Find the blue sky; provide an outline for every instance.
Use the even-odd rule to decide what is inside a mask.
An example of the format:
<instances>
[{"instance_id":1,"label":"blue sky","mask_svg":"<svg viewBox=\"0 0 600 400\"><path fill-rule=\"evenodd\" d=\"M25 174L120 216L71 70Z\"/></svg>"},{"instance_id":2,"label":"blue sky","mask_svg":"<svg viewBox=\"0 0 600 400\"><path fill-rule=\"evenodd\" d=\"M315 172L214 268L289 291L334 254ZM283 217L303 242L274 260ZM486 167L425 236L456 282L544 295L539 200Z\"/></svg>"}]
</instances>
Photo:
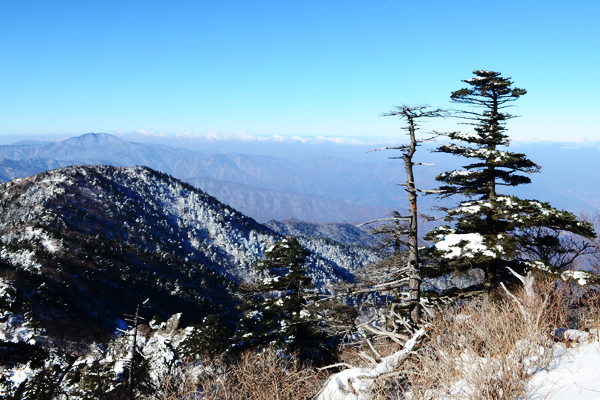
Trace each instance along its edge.
<instances>
[{"instance_id":1,"label":"blue sky","mask_svg":"<svg viewBox=\"0 0 600 400\"><path fill-rule=\"evenodd\" d=\"M69 136L90 132L170 137L229 138L248 140L269 136L335 137L341 140L366 140L398 136L400 124L391 118L378 117L394 105L426 103L450 108L449 93L464 86L459 80L469 78L473 69L493 69L513 78L517 86L527 88L528 94L518 101L514 112L523 117L509 122L509 133L514 140L600 140L596 118L600 104L600 4L594 1L379 1L102 1L0 1L0 139L50 134ZM453 120L431 126L440 129L454 129Z\"/></svg>"}]
</instances>

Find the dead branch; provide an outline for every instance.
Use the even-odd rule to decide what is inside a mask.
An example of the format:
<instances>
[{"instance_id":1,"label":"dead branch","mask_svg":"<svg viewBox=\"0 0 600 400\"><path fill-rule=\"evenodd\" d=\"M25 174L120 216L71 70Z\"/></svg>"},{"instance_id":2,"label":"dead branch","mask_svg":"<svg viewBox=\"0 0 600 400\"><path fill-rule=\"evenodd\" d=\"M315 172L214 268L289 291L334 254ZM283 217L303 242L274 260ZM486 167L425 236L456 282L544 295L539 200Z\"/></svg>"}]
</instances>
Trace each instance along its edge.
<instances>
[{"instance_id":1,"label":"dead branch","mask_svg":"<svg viewBox=\"0 0 600 400\"><path fill-rule=\"evenodd\" d=\"M407 217L401 216L403 217L387 218L377 219L356 225L356 227L360 227L361 226L378 222L387 221L405 221L410 220L410 217L408 215Z\"/></svg>"},{"instance_id":2,"label":"dead branch","mask_svg":"<svg viewBox=\"0 0 600 400\"><path fill-rule=\"evenodd\" d=\"M407 340L410 338L406 335L405 335L380 329L374 327L369 324L362 324L357 327L362 327L372 333L381 336L385 336L389 338L395 342L402 345L404 343L400 340Z\"/></svg>"}]
</instances>

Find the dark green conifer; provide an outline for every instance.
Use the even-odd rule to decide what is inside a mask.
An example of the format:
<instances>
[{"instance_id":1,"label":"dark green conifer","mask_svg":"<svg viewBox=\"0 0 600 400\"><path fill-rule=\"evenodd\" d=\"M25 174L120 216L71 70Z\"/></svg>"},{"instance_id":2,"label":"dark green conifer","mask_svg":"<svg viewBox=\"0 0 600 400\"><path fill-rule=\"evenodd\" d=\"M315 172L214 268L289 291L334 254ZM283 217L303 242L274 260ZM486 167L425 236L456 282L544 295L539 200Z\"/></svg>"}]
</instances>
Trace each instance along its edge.
<instances>
[{"instance_id":1,"label":"dark green conifer","mask_svg":"<svg viewBox=\"0 0 600 400\"><path fill-rule=\"evenodd\" d=\"M257 269L265 271L269 274L256 289L262 296L262 300L254 299L254 303L249 304L246 314L238 328L237 338L245 343L255 345L267 344L272 342L285 344L296 351L302 349L310 338L312 329L310 325L311 313L309 309L310 303L314 300L312 279L305 274L303 268L306 258L311 254L299 244L297 238L284 239L265 252L265 258L256 264Z\"/></svg>"},{"instance_id":2,"label":"dark green conifer","mask_svg":"<svg viewBox=\"0 0 600 400\"><path fill-rule=\"evenodd\" d=\"M514 186L530 183L530 178L524 174L539 172L541 168L521 153L508 152L504 148L510 144L506 132L506 122L515 117L505 110L527 90L515 87L509 77L504 79L499 72L476 70L474 78L462 80L470 86L451 93L452 102L473 106L468 110L457 111L465 124L473 126L475 132L454 132L447 135L450 139L461 142L441 145L436 151L461 156L473 161L462 169L443 173L435 179L443 183L440 188L443 197L459 194L467 198L455 208L446 210L447 214L446 221L455 223L454 229L447 225L433 230L427 235L427 239L439 241L427 251L440 259L440 267L430 273L436 274L457 270L481 269L485 272L484 297L489 298L490 293L499 281L507 279L507 266L522 271L535 263L531 253L525 248L527 230L537 227L549 228L548 237L557 232L568 232L588 238L596 237L592 225L578 220L572 213L555 209L547 203L499 194L498 188L505 186Z\"/></svg>"},{"instance_id":3,"label":"dark green conifer","mask_svg":"<svg viewBox=\"0 0 600 400\"><path fill-rule=\"evenodd\" d=\"M182 343L180 349L181 353L184 358L196 358L200 356L207 356L214 357L226 349L230 341L231 333L217 315L211 314L203 319L203 323L194 327L192 331Z\"/></svg>"}]
</instances>

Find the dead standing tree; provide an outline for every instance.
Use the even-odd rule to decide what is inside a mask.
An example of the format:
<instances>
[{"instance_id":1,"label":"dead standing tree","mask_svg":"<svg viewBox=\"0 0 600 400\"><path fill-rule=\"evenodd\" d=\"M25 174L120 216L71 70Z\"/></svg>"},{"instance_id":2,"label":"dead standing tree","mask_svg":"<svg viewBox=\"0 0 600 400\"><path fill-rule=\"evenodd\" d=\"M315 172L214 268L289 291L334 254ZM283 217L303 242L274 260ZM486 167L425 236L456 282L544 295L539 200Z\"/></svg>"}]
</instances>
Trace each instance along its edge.
<instances>
[{"instance_id":1,"label":"dead standing tree","mask_svg":"<svg viewBox=\"0 0 600 400\"><path fill-rule=\"evenodd\" d=\"M128 357L126 362L129 366L128 389L128 400L134 400L134 387L135 383L134 378L136 371L136 365L135 358L137 353L138 321L145 319L139 316L139 303L136 307L136 311L135 315L125 314L125 321L131 322L132 326L128 326L128 330L116 329L119 331L125 336L131 336L131 344ZM145 305L148 300L147 300L142 304ZM129 332L133 329L133 333Z\"/></svg>"},{"instance_id":2,"label":"dead standing tree","mask_svg":"<svg viewBox=\"0 0 600 400\"><path fill-rule=\"evenodd\" d=\"M406 247L408 255L406 265L397 268L396 275L407 275L409 290L408 306L410 318L413 324L418 324L421 319L420 293L421 275L418 247L418 216L417 197L424 194L439 193L435 190L423 190L416 187L413 169L414 165L435 165L412 161L417 149L421 143L434 139L417 139L417 132L419 128L418 120L426 118L444 117L446 113L443 109L433 109L426 105L412 106L403 105L397 106L393 110L381 116L395 116L407 122L406 126L402 128L408 132L411 141L407 144L399 146L378 148L370 151L393 150L399 150L403 155L399 157L388 157L392 159L402 159L404 162L407 181L399 186L404 186L408 195L409 215L403 216L396 212L392 218L380 219L368 222L362 225L386 221L394 221L391 225L383 225L374 229L373 233L387 235L391 239L397 253L400 242ZM385 284L387 289L391 289L405 286L406 278ZM401 236L405 236L406 240L400 241ZM400 221L406 221L406 224L400 224Z\"/></svg>"},{"instance_id":3,"label":"dead standing tree","mask_svg":"<svg viewBox=\"0 0 600 400\"><path fill-rule=\"evenodd\" d=\"M404 159L407 180L402 185L408 194L409 208L409 215L403 216L395 211L391 217L370 221L358 226L376 223L386 223L375 227L374 232L383 236L383 246L394 248L394 254L391 258L394 265L388 270L370 277L372 282L380 279L385 282L369 284L364 287L354 287L343 294L349 295L372 292L392 292L409 285L409 297L407 303L410 321L395 312L396 304L392 304L389 314L393 327L392 331L385 326L377 326L377 321L381 319L379 314L356 326L379 337L386 337L402 346L403 350L385 358L380 355L369 339L365 339L375 358L359 351L357 355L369 361L374 367L372 371L364 375L357 376L355 380L368 379L367 384L361 384L359 391L370 391L374 383L390 375L390 368L395 368L408 353L412 352L418 338L424 334L425 327L418 328L422 321L421 317L422 309L420 298L421 270L418 248L418 217L417 196L438 193L438 190L424 190L416 188L413 170L414 165L435 165L415 162L413 158L417 148L421 143L435 139L417 139L418 123L419 119L445 116L446 112L440 109L433 109L428 106L400 106L382 116L396 116L407 121L407 126L401 128L407 131L411 141L407 145L379 148L370 151L393 150L401 150L402 157L389 157L389 159ZM339 387L343 393L349 389L354 392L352 385L353 376L344 376L345 371L336 375L325 385L317 400L332 397ZM349 367L352 375L353 366L342 363L324 367L323 369L344 366ZM401 327L395 322L399 321L412 336L397 332ZM406 257L400 254L405 247L408 251ZM402 371L392 371L391 374L396 375Z\"/></svg>"}]
</instances>

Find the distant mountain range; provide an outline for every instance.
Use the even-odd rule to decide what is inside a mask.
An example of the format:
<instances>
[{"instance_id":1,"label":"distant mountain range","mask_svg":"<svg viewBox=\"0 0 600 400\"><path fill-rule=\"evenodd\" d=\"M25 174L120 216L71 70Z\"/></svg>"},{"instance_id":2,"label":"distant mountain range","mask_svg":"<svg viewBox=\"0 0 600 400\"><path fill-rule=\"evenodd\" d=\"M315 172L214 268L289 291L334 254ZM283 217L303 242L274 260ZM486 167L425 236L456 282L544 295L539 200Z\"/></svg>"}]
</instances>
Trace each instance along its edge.
<instances>
[{"instance_id":1,"label":"distant mountain range","mask_svg":"<svg viewBox=\"0 0 600 400\"><path fill-rule=\"evenodd\" d=\"M198 177L185 180L191 184L207 192L226 203L261 222L275 220L281 221L290 219L316 222L347 221L366 221L384 216L391 213L392 209L377 206L352 204L341 200L335 200L322 196L259 187L235 182L219 180L207 177Z\"/></svg>"},{"instance_id":2,"label":"distant mountain range","mask_svg":"<svg viewBox=\"0 0 600 400\"><path fill-rule=\"evenodd\" d=\"M356 162L337 157L319 156L298 163L278 157L230 153L204 153L160 145L129 142L108 134L90 133L58 142L26 141L0 147L0 181L26 176L61 166L81 164L103 164L117 166L145 165L184 180L259 221L295 219L316 223L341 222L361 222L386 216L394 209L402 211L406 201L404 191L397 184L405 180L403 168L399 160L383 162ZM524 151L532 160L541 164L544 172L532 176L533 184L505 190L509 194L548 201L557 208L594 213L600 205L600 178L593 174L583 174L587 165L597 164L598 149L569 150L556 145L539 143L527 145L516 144L511 151ZM419 167L416 174L418 187L436 188L435 176L442 171L454 168L463 161L438 154L430 155L426 149L420 149L424 161L437 163L438 167ZM433 213L431 206L454 204L458 199L448 199L438 204L434 196L420 197L420 212Z\"/></svg>"},{"instance_id":3,"label":"distant mountain range","mask_svg":"<svg viewBox=\"0 0 600 400\"><path fill-rule=\"evenodd\" d=\"M20 142L10 145L0 146L0 159L6 160L0 167L0 177L10 178L27 176L58 166L82 164L92 165L99 164L118 166L145 165L189 182L262 222L274 219L280 220L293 218L314 222L364 221L388 215L395 203L389 196L393 191L393 185L386 187L382 180L391 179L400 171L391 170L383 171L379 164L363 165L340 159L323 157L303 163L295 163L282 158L236 154L200 153L158 145L127 142L111 135L91 133L59 142ZM3 165L10 164L10 170ZM396 198L402 193L397 191Z\"/></svg>"}]
</instances>

